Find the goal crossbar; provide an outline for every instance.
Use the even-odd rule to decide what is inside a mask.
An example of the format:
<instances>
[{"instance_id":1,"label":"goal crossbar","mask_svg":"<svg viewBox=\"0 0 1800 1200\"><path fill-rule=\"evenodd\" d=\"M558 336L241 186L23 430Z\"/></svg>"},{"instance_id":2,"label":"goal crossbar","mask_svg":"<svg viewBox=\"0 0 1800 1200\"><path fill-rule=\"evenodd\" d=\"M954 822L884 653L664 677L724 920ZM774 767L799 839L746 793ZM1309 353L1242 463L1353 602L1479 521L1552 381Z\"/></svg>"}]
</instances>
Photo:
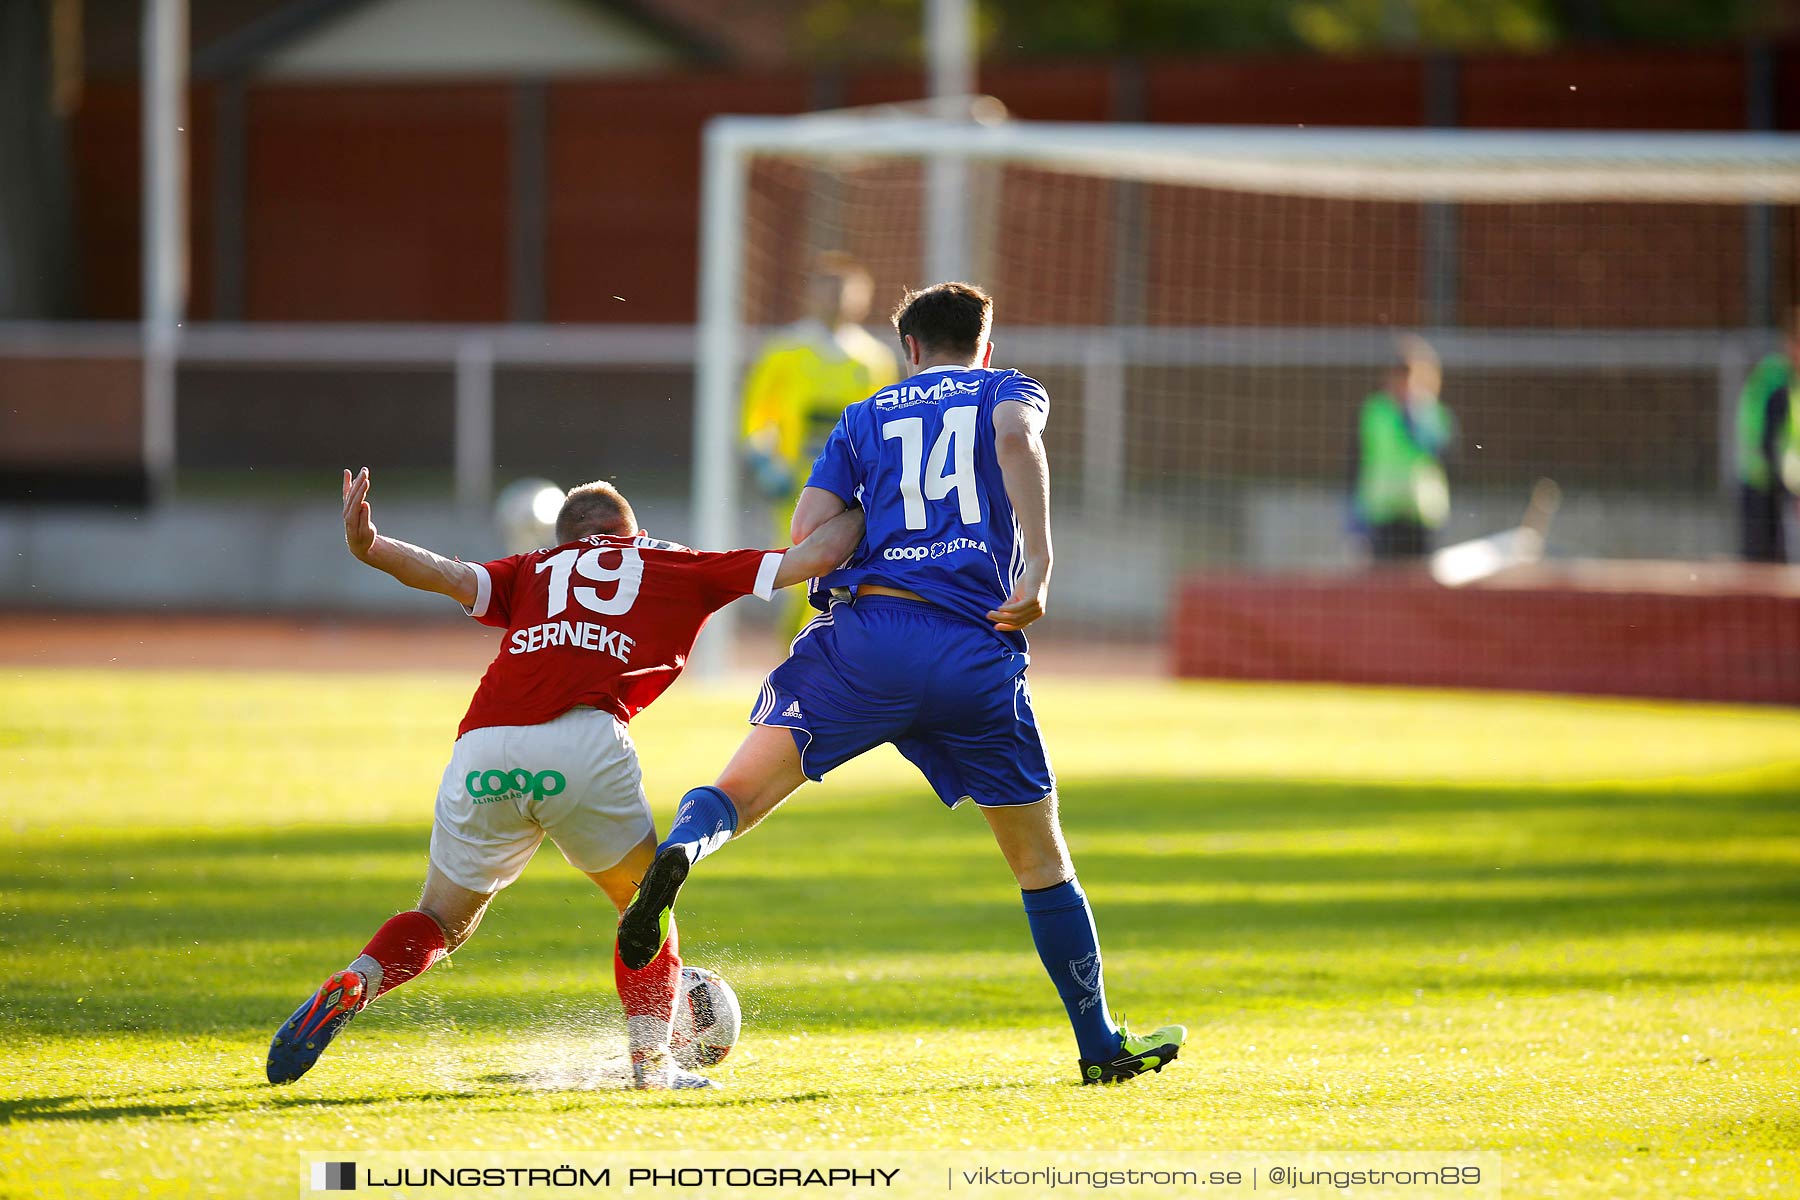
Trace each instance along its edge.
<instances>
[{"instance_id":1,"label":"goal crossbar","mask_svg":"<svg viewBox=\"0 0 1800 1200\"><path fill-rule=\"evenodd\" d=\"M1629 133L1485 130L1276 128L1241 126L1140 126L1094 123L953 121L877 110L869 114L831 113L791 117L721 117L708 125L708 151L731 155L776 154L797 159L874 160L897 158L952 158L1111 175L1119 178L1279 194L1434 202L1541 202L1618 199L1639 202L1787 203L1800 201L1800 136L1770 133Z\"/></svg>"}]
</instances>

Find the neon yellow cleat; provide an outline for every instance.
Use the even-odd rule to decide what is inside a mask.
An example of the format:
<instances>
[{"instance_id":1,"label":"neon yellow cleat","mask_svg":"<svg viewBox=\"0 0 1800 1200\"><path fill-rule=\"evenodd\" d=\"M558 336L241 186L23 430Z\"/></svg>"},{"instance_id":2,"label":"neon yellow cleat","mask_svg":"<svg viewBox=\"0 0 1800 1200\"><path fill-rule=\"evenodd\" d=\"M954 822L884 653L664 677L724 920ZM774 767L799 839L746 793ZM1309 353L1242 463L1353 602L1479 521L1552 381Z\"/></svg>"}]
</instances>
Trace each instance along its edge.
<instances>
[{"instance_id":1,"label":"neon yellow cleat","mask_svg":"<svg viewBox=\"0 0 1800 1200\"><path fill-rule=\"evenodd\" d=\"M1123 1082L1147 1071L1159 1072L1170 1062L1176 1059L1188 1036L1188 1030L1182 1025L1172 1024L1161 1027L1146 1035L1138 1035L1121 1025L1122 1045L1120 1053L1110 1060L1096 1061L1082 1059L1080 1064L1083 1084Z\"/></svg>"}]
</instances>

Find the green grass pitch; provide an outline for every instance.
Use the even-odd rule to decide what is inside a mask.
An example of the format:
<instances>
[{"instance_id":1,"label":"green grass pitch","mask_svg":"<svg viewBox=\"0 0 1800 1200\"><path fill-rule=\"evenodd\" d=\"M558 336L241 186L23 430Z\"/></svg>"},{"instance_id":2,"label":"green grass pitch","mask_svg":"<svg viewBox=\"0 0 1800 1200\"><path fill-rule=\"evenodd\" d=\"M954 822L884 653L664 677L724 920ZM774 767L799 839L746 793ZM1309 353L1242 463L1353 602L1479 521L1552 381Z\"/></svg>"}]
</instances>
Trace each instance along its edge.
<instances>
[{"instance_id":1,"label":"green grass pitch","mask_svg":"<svg viewBox=\"0 0 1800 1200\"><path fill-rule=\"evenodd\" d=\"M272 1028L391 912L411 905L423 870L432 793L470 680L441 676L8 671L0 675L0 756L8 775L0 856L0 1195L289 1195L302 1148L881 1148L1482 1149L1501 1153L1508 1197L1779 1196L1800 1193L1800 713L1501 696L1043 679L1037 687L1077 864L1099 915L1113 1006L1143 1023L1184 1019L1194 1036L1174 1068L1120 1089L1079 1088L1063 1015L1033 953L1016 892L977 814L945 812L887 750L798 795L755 834L706 863L683 897L684 956L723 971L744 997L748 1029L717 1096L648 1096L565 1086L617 1045L607 903L547 847L454 961L364 1013L307 1078L283 1090L263 1083L262 1056ZM682 685L636 727L660 821L684 787L707 780L739 737L751 693Z\"/></svg>"}]
</instances>

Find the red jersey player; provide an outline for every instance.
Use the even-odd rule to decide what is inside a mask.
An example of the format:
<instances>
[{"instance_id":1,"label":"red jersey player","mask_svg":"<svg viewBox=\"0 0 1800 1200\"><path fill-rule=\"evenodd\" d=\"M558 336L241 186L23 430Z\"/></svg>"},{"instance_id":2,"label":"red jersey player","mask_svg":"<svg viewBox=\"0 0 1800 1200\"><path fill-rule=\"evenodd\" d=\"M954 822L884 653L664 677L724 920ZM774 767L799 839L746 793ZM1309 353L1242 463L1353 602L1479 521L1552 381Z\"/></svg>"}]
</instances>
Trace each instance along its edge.
<instances>
[{"instance_id":1,"label":"red jersey player","mask_svg":"<svg viewBox=\"0 0 1800 1200\"><path fill-rule=\"evenodd\" d=\"M331 1040L371 1001L426 970L470 937L494 895L516 879L545 836L622 911L651 860L657 839L627 722L673 684L710 613L742 595L771 599L774 590L829 572L848 557L862 534L861 513L846 514L788 551L699 552L643 535L628 503L611 485L599 481L569 491L556 521L557 546L482 564L466 564L378 534L371 519L368 469L343 478L344 535L352 555L411 587L452 597L476 620L507 631L469 706L437 794L429 867L419 907L388 919L350 965L334 973L275 1033L266 1063L271 1083L291 1082L308 1071ZM614 952L615 981L626 1013L634 1083L639 1088L710 1087L711 1081L680 1069L667 1047L680 962L673 926L664 952L641 971L627 970Z\"/></svg>"}]
</instances>

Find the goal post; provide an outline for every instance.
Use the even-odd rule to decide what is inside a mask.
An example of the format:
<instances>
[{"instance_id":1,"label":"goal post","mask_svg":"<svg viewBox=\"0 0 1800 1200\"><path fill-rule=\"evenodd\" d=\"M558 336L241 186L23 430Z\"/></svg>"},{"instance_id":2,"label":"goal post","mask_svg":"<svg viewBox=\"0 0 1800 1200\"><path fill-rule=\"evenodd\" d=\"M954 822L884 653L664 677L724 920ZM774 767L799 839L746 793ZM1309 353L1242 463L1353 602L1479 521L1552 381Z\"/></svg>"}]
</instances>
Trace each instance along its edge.
<instances>
[{"instance_id":1,"label":"goal post","mask_svg":"<svg viewBox=\"0 0 1800 1200\"><path fill-rule=\"evenodd\" d=\"M1568 495L1553 543L1585 557L1702 560L1731 553L1736 393L1747 369L1778 343L1779 308L1795 299L1795 205L1800 205L1800 138L1782 135L1312 129L1054 123L1008 120L992 100L965 101L960 119L896 107L783 117L717 117L705 131L693 500L698 541L731 545L754 529L739 484L737 398L746 361L766 332L794 319L806 260L821 250L847 251L873 270L879 310L924 276L932 242L929 163L962 163L969 278L995 292L997 362L1044 378L1052 395L1051 447L1059 554L1055 597L1059 625L1101 642L1163 644L1182 580L1194 572L1354 571L1358 552L1345 514L1356 409L1394 361L1396 333L1422 334L1442 360L1444 402L1460 423L1445 540L1481 535L1515 522L1537 477L1555 477Z\"/></svg>"}]
</instances>

